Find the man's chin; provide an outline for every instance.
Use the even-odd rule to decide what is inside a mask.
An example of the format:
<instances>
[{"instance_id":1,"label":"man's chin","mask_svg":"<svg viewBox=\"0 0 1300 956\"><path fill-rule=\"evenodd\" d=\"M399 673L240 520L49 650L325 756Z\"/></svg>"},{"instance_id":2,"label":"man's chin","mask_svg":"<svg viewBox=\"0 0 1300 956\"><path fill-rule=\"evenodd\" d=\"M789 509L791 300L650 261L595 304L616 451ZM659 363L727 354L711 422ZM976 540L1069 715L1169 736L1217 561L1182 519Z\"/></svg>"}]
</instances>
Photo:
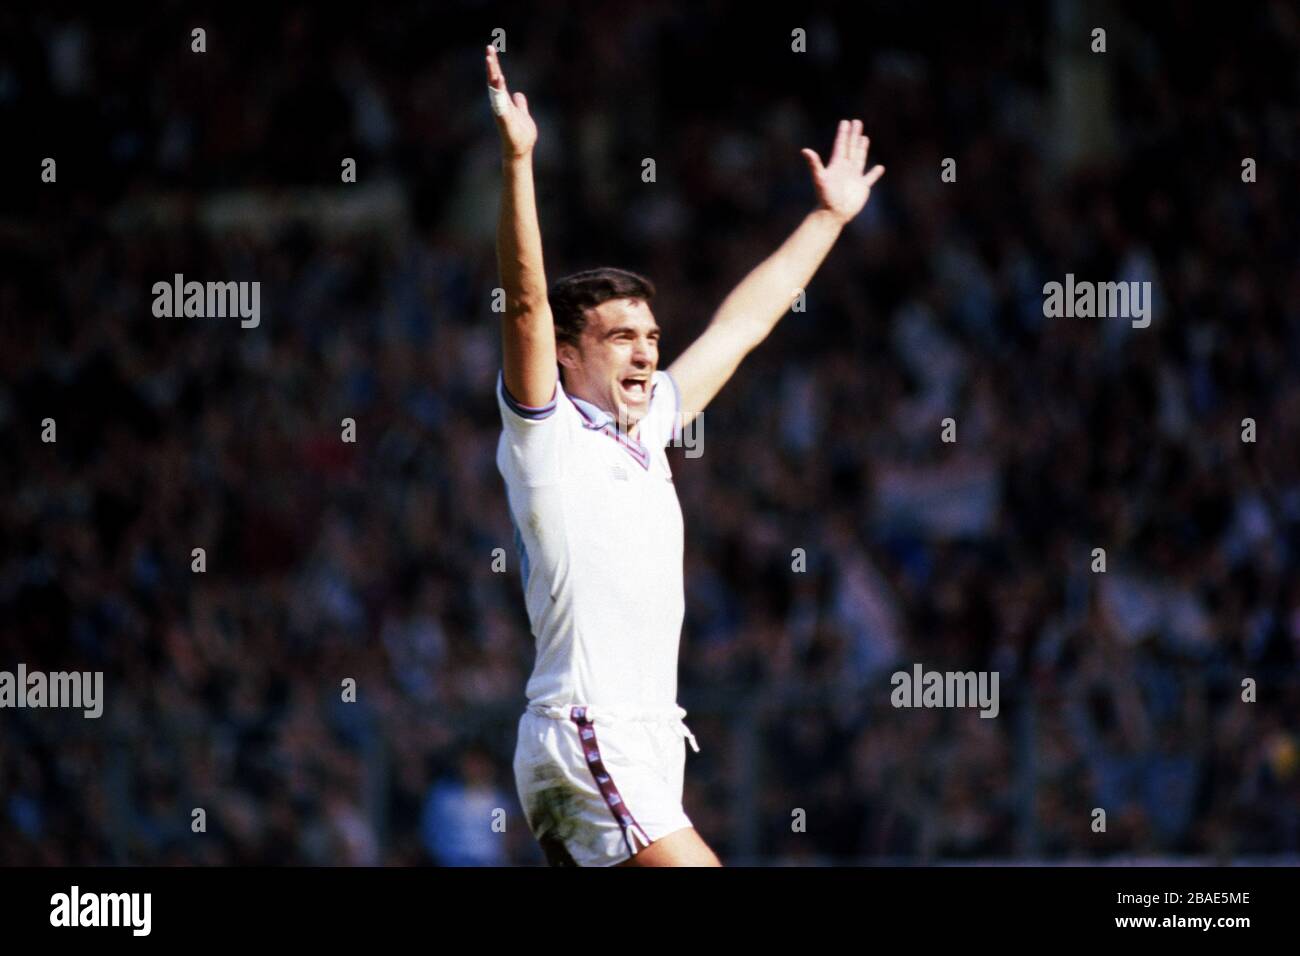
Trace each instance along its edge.
<instances>
[{"instance_id":1,"label":"man's chin","mask_svg":"<svg viewBox=\"0 0 1300 956\"><path fill-rule=\"evenodd\" d=\"M635 417L642 417L648 413L650 405L650 396L648 390L644 397L636 396L619 387L616 391L614 405L621 412L625 411Z\"/></svg>"}]
</instances>

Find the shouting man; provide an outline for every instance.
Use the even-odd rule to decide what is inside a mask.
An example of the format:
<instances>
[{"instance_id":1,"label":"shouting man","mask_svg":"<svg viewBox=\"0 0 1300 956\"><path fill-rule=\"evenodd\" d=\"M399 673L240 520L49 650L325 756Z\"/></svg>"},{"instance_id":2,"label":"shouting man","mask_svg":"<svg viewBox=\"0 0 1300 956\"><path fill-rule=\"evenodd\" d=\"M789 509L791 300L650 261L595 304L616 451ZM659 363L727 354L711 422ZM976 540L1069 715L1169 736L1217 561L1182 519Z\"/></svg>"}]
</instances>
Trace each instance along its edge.
<instances>
[{"instance_id":1,"label":"shouting man","mask_svg":"<svg viewBox=\"0 0 1300 956\"><path fill-rule=\"evenodd\" d=\"M747 354L766 338L816 271L848 221L862 210L884 167L864 172L869 142L859 121L841 121L826 165L813 150L804 148L818 202L793 233L727 296L703 332L666 371L659 368L660 329L650 306L655 290L650 280L620 269L599 268L563 278L548 288L534 193L532 153L539 134L523 93L509 94L494 46L485 50L489 100L501 135L503 178L497 252L506 309L502 319L503 366L496 391L503 427L496 460L506 486L536 654L513 762L517 788L530 827L552 865L718 866L719 860L693 827L682 806L685 739L696 745L676 702L678 649L684 612L683 520L664 447L713 399Z\"/></svg>"}]
</instances>

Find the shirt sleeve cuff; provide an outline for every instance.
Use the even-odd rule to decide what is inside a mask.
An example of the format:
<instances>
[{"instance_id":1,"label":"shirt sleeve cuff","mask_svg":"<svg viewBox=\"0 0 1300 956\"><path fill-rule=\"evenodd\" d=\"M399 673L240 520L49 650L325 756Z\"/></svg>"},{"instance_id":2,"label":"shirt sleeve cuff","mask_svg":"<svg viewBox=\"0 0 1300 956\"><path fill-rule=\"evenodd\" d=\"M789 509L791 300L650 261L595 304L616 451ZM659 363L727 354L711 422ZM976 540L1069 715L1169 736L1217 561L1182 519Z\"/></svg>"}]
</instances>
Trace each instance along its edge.
<instances>
[{"instance_id":1,"label":"shirt sleeve cuff","mask_svg":"<svg viewBox=\"0 0 1300 956\"><path fill-rule=\"evenodd\" d=\"M549 402L542 406L528 406L517 401L509 392L505 385L503 372L499 372L498 387L505 405L516 415L527 420L541 420L550 416L557 409L558 391L558 383Z\"/></svg>"}]
</instances>

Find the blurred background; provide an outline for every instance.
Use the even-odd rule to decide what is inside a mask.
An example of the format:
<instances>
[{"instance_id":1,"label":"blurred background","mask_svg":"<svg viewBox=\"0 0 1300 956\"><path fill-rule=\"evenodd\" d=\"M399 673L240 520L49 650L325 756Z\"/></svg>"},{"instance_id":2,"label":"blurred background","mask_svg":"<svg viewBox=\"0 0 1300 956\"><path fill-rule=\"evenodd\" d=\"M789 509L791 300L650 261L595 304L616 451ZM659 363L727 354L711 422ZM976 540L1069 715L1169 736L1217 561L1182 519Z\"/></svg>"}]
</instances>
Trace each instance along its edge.
<instances>
[{"instance_id":1,"label":"blurred background","mask_svg":"<svg viewBox=\"0 0 1300 956\"><path fill-rule=\"evenodd\" d=\"M814 201L800 147L827 154L838 118L861 117L888 174L807 290L807 312L789 315L705 414L702 457L670 451L686 521L686 608L679 697L703 751L688 755L685 809L728 864L1300 859L1300 151L1300 15L1291 3L1263 2L1200 18L1178 3L1022 2L952 8L908 1L799 6L762 17L743 5L395 3L380 9L161 3L128 19L117 8L0 10L0 262L0 669L104 670L105 716L48 710L0 711L0 864L542 864L518 806L509 765L533 654L495 451L497 135L486 102L481 49L502 28L510 88L526 92L542 133L535 162L549 276L613 264L654 279L667 366L734 285L790 232ZM912 668L999 671L1001 714L891 708L889 674ZM1123 319L1043 318L1043 283L1076 279L1151 281L1157 302L1149 329ZM261 281L261 322L153 317L151 285L179 273L197 281ZM57 159L57 184L39 182L45 156ZM191 548L207 549L207 573L191 572ZM343 158L356 159L357 183L339 182ZM45 417L57 420L57 444L39 440ZM191 53L192 28L205 28L207 53ZM356 419L356 444L340 441L342 418ZM1093 807L1107 809L1107 832L1091 832ZM508 551L509 573L492 572L493 549ZM807 572L791 573L792 549L806 549ZM1240 700L1245 677L1258 681L1258 702ZM190 832L195 807L206 809L207 833ZM938 441L950 415L958 442Z\"/></svg>"}]
</instances>

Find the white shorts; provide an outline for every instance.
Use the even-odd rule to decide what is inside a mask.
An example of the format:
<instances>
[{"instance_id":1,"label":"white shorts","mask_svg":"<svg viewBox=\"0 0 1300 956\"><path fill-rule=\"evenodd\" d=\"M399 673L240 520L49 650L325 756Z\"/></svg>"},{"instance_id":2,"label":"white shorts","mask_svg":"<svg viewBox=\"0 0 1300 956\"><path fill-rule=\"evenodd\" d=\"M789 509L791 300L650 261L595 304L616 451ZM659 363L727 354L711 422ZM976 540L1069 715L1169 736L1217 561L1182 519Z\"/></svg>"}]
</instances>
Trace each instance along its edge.
<instances>
[{"instance_id":1,"label":"white shorts","mask_svg":"<svg viewBox=\"0 0 1300 956\"><path fill-rule=\"evenodd\" d=\"M569 706L548 708L532 707L521 716L514 766L518 795L530 828L552 866L609 866L621 863L656 840L692 825L682 806L685 749L684 738L696 743L681 719L685 710L648 716L617 713L596 707Z\"/></svg>"}]
</instances>

